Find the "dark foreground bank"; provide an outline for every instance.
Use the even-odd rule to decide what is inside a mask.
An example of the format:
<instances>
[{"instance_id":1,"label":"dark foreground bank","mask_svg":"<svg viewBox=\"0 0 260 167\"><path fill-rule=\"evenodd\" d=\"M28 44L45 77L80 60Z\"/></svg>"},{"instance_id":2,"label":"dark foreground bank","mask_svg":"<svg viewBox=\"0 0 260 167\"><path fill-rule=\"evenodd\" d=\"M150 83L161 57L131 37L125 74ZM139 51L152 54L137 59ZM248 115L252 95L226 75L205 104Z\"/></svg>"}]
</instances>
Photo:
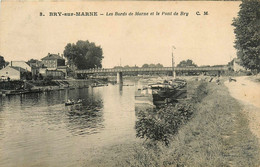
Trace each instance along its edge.
<instances>
[{"instance_id":1,"label":"dark foreground bank","mask_svg":"<svg viewBox=\"0 0 260 167\"><path fill-rule=\"evenodd\" d=\"M198 81L189 81L189 91L193 96L199 87L200 92L204 92L203 98L197 98L198 101L194 101L193 110L188 119L181 121L182 125L178 127L177 131L174 131L174 135L168 135L169 143L147 139L136 143L129 143L117 145L114 145L97 153L98 156L91 161L86 160L86 165L91 166L259 166L259 150L257 138L249 131L247 116L242 111L242 106L233 98L229 94L227 89L222 83L219 85L215 83L208 83L203 86L198 86L202 83Z\"/></svg>"}]
</instances>

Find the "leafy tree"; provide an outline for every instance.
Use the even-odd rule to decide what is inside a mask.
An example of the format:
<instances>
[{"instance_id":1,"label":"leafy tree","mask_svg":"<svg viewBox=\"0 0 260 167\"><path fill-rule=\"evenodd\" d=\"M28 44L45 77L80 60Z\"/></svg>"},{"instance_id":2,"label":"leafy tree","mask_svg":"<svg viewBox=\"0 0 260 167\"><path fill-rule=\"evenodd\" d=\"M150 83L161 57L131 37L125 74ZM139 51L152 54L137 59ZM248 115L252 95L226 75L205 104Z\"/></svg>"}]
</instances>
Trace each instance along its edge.
<instances>
[{"instance_id":1,"label":"leafy tree","mask_svg":"<svg viewBox=\"0 0 260 167\"><path fill-rule=\"evenodd\" d=\"M155 65L157 66L156 67L160 68L164 66L163 65L159 63Z\"/></svg>"},{"instance_id":2,"label":"leafy tree","mask_svg":"<svg viewBox=\"0 0 260 167\"><path fill-rule=\"evenodd\" d=\"M143 63L142 68L152 68L159 67L163 67L163 65L159 63L157 64L144 64Z\"/></svg>"},{"instance_id":3,"label":"leafy tree","mask_svg":"<svg viewBox=\"0 0 260 167\"><path fill-rule=\"evenodd\" d=\"M28 64L35 63L39 60L36 59L31 59L27 61Z\"/></svg>"},{"instance_id":4,"label":"leafy tree","mask_svg":"<svg viewBox=\"0 0 260 167\"><path fill-rule=\"evenodd\" d=\"M235 59L232 59L229 63L228 61L228 66L233 66L234 64Z\"/></svg>"},{"instance_id":5,"label":"leafy tree","mask_svg":"<svg viewBox=\"0 0 260 167\"><path fill-rule=\"evenodd\" d=\"M122 66L116 66L112 67L115 69L124 68Z\"/></svg>"},{"instance_id":6,"label":"leafy tree","mask_svg":"<svg viewBox=\"0 0 260 167\"><path fill-rule=\"evenodd\" d=\"M6 63L3 56L0 55L0 69L2 69L6 64Z\"/></svg>"},{"instance_id":7,"label":"leafy tree","mask_svg":"<svg viewBox=\"0 0 260 167\"><path fill-rule=\"evenodd\" d=\"M171 136L172 136L177 133L179 128L190 119L193 114L194 110L194 108L191 104L185 103L181 104L177 104L176 106L168 105L170 106L165 106L159 109L156 109L156 111L151 110L151 109L139 111L137 118L138 118L135 125L136 133L136 137L147 139L154 142L162 142L166 145L169 145L170 140Z\"/></svg>"},{"instance_id":8,"label":"leafy tree","mask_svg":"<svg viewBox=\"0 0 260 167\"><path fill-rule=\"evenodd\" d=\"M138 66L134 65L136 66L132 66L126 65L124 66L115 66L112 68L118 68L116 69L121 68L138 68Z\"/></svg>"},{"instance_id":9,"label":"leafy tree","mask_svg":"<svg viewBox=\"0 0 260 167\"><path fill-rule=\"evenodd\" d=\"M152 68L156 67L156 65L154 64L150 64L149 67Z\"/></svg>"},{"instance_id":10,"label":"leafy tree","mask_svg":"<svg viewBox=\"0 0 260 167\"><path fill-rule=\"evenodd\" d=\"M150 66L148 64L144 64L143 63L142 68L148 68Z\"/></svg>"},{"instance_id":11,"label":"leafy tree","mask_svg":"<svg viewBox=\"0 0 260 167\"><path fill-rule=\"evenodd\" d=\"M240 10L238 13L238 17L234 19L232 24L235 28L234 31L236 38L234 47L237 49L237 55L240 60L241 58L242 64L243 66L248 69L254 70L258 72L260 71L260 1L258 0L242 0L242 2L240 6Z\"/></svg>"},{"instance_id":12,"label":"leafy tree","mask_svg":"<svg viewBox=\"0 0 260 167\"><path fill-rule=\"evenodd\" d=\"M189 60L184 60L180 62L177 66L178 67L197 67L197 66L192 60L188 59Z\"/></svg>"},{"instance_id":13,"label":"leafy tree","mask_svg":"<svg viewBox=\"0 0 260 167\"><path fill-rule=\"evenodd\" d=\"M92 42L79 40L76 44L72 43L67 44L64 51L64 55L68 60L68 65L72 67L74 66L78 69L100 68L102 67L103 52L101 47L100 46L96 46L95 43Z\"/></svg>"}]
</instances>

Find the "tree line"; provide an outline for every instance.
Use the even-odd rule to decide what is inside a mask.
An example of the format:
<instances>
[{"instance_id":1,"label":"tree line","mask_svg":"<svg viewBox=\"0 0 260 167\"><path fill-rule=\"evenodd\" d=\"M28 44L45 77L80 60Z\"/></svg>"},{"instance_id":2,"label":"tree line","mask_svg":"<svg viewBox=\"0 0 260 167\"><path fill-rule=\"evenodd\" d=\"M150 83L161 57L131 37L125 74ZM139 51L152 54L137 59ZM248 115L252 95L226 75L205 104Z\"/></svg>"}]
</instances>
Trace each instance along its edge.
<instances>
[{"instance_id":1,"label":"tree line","mask_svg":"<svg viewBox=\"0 0 260 167\"><path fill-rule=\"evenodd\" d=\"M163 65L159 63L155 64L151 63L153 64L146 64L146 63L142 65L141 68L153 68L158 67L156 68L165 67ZM140 68L140 67L136 65L134 66L124 65L126 66L115 66L112 68Z\"/></svg>"},{"instance_id":2,"label":"tree line","mask_svg":"<svg viewBox=\"0 0 260 167\"><path fill-rule=\"evenodd\" d=\"M260 72L260 1L258 0L242 0L242 2L240 5L240 10L238 13L238 17L234 18L232 25L236 28L234 29L235 37L235 46L234 46L237 50L237 57L241 60L242 66L255 72L258 73Z\"/></svg>"},{"instance_id":3,"label":"tree line","mask_svg":"<svg viewBox=\"0 0 260 167\"><path fill-rule=\"evenodd\" d=\"M1 69L8 65L10 63L6 61L5 61L4 57L0 55L0 69Z\"/></svg>"},{"instance_id":4,"label":"tree line","mask_svg":"<svg viewBox=\"0 0 260 167\"><path fill-rule=\"evenodd\" d=\"M180 62L177 66L178 67L197 67L199 66L195 64L192 60L188 59L186 60L184 60ZM159 68L164 67L163 65L159 63L157 64L148 64L146 63L142 65L141 68ZM113 68L139 68L139 67L135 65L136 66L132 66L127 65L123 66L116 66Z\"/></svg>"}]
</instances>

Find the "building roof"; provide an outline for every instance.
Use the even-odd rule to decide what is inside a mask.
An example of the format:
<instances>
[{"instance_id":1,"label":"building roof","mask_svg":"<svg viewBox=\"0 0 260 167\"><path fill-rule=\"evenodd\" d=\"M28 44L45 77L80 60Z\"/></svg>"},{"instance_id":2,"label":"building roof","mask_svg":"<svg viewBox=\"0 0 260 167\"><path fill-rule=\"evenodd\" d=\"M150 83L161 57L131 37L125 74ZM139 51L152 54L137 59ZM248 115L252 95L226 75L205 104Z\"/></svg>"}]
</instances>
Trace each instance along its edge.
<instances>
[{"instance_id":1,"label":"building roof","mask_svg":"<svg viewBox=\"0 0 260 167\"><path fill-rule=\"evenodd\" d=\"M25 70L31 72L31 67L27 62L23 61L11 61L8 65L8 66L17 67L23 68Z\"/></svg>"},{"instance_id":2,"label":"building roof","mask_svg":"<svg viewBox=\"0 0 260 167\"><path fill-rule=\"evenodd\" d=\"M22 72L26 72L28 70L23 69L25 68L14 66L9 66L12 68L18 71Z\"/></svg>"},{"instance_id":3,"label":"building roof","mask_svg":"<svg viewBox=\"0 0 260 167\"><path fill-rule=\"evenodd\" d=\"M25 64L29 66L29 64L27 62L23 61L11 61L11 63L21 63Z\"/></svg>"},{"instance_id":4,"label":"building roof","mask_svg":"<svg viewBox=\"0 0 260 167\"><path fill-rule=\"evenodd\" d=\"M30 66L33 68L40 68L44 66L44 64L40 61L35 63L30 63Z\"/></svg>"},{"instance_id":5,"label":"building roof","mask_svg":"<svg viewBox=\"0 0 260 167\"><path fill-rule=\"evenodd\" d=\"M11 68L21 72L25 72L28 71L23 68L15 66L8 66L0 70L5 70L9 68Z\"/></svg>"},{"instance_id":6,"label":"building roof","mask_svg":"<svg viewBox=\"0 0 260 167\"><path fill-rule=\"evenodd\" d=\"M59 59L64 60L62 57L57 54L48 54L47 56L41 59L42 60L54 60Z\"/></svg>"}]
</instances>

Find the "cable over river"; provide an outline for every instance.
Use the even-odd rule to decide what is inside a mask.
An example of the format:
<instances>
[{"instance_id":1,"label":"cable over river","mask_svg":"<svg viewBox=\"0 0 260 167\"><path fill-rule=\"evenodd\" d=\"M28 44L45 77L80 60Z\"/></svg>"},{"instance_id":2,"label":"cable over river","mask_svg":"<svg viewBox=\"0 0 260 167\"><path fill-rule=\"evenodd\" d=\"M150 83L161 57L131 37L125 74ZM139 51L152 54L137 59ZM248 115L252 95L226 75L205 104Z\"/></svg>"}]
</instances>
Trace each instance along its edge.
<instances>
[{"instance_id":1,"label":"cable over river","mask_svg":"<svg viewBox=\"0 0 260 167\"><path fill-rule=\"evenodd\" d=\"M124 144L137 141L135 134L135 105L134 100L135 86L120 87L119 85L109 85L109 86L68 90L52 91L51 92L20 95L1 97L0 100L0 166L76 166L87 165L92 159L101 154L103 149L113 147L113 145ZM83 100L82 109L91 108L82 112L77 112L76 109L70 106L63 105L67 99L72 99L76 100L80 98ZM96 165L91 163L89 166Z\"/></svg>"}]
</instances>

